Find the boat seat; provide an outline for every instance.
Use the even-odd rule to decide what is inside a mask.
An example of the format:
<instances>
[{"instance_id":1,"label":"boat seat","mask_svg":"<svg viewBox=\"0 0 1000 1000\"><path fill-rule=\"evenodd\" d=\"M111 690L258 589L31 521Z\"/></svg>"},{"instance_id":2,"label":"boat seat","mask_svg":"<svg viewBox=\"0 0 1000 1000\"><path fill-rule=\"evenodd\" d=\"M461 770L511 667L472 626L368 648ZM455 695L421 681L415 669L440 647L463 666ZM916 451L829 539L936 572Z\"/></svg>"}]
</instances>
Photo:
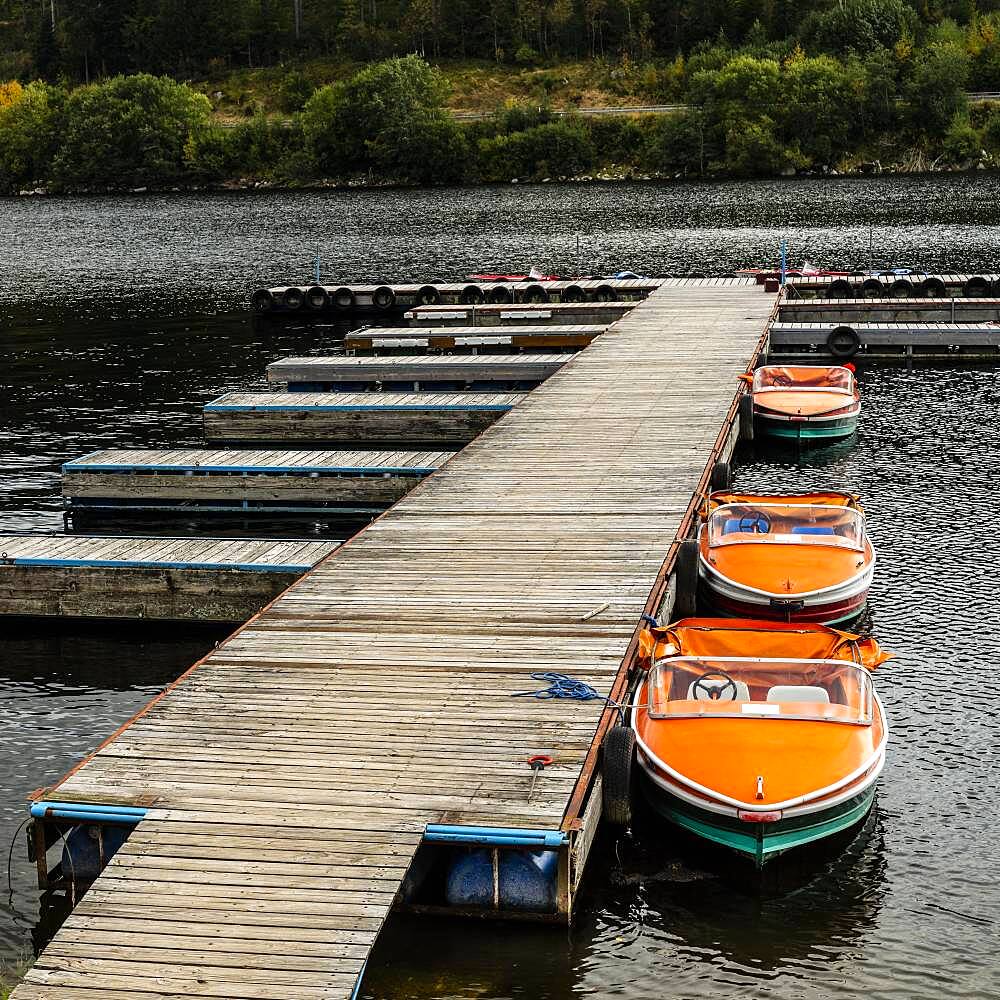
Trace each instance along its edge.
<instances>
[{"instance_id":1,"label":"boat seat","mask_svg":"<svg viewBox=\"0 0 1000 1000\"><path fill-rule=\"evenodd\" d=\"M830 700L828 692L823 687L803 685L776 685L769 689L766 701L772 703L815 703L829 704Z\"/></svg>"},{"instance_id":2,"label":"boat seat","mask_svg":"<svg viewBox=\"0 0 1000 1000\"><path fill-rule=\"evenodd\" d=\"M711 700L709 693L705 688L718 689L727 686L727 682L720 678L711 678L705 680L701 686L696 690L694 680L688 687L687 700ZM736 680L736 698L730 698L731 688L726 691L723 700L739 702L750 702L750 694L748 686L745 682Z\"/></svg>"},{"instance_id":3,"label":"boat seat","mask_svg":"<svg viewBox=\"0 0 1000 1000\"><path fill-rule=\"evenodd\" d=\"M810 525L797 525L792 527L791 531L793 534L810 535L833 535L836 533L834 528L830 526Z\"/></svg>"},{"instance_id":4,"label":"boat seat","mask_svg":"<svg viewBox=\"0 0 1000 1000\"><path fill-rule=\"evenodd\" d=\"M765 522L756 518L749 514L747 517L741 518L732 517L727 519L724 524L723 531L723 535L734 533L755 533L754 528L755 525L764 526Z\"/></svg>"}]
</instances>

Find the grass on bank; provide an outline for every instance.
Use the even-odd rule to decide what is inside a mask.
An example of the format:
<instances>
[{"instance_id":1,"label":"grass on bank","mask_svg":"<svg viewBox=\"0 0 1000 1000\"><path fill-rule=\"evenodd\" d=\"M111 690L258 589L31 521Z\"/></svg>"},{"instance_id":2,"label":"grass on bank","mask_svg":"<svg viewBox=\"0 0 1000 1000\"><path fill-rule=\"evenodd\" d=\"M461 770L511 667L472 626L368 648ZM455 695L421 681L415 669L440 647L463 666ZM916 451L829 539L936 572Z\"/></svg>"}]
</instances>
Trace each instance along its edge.
<instances>
[{"instance_id":1,"label":"grass on bank","mask_svg":"<svg viewBox=\"0 0 1000 1000\"><path fill-rule=\"evenodd\" d=\"M0 1000L8 1000L14 990L20 983L35 961L26 951L19 958L0 960Z\"/></svg>"}]
</instances>

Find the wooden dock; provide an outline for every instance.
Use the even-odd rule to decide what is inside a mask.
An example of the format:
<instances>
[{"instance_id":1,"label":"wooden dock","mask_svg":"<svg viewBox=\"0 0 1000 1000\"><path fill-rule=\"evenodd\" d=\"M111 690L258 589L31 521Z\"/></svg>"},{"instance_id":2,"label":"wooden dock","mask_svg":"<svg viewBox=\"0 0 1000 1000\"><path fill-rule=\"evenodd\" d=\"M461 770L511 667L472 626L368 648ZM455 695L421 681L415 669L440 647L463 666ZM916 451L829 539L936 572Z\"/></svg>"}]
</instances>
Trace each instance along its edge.
<instances>
[{"instance_id":1,"label":"wooden dock","mask_svg":"<svg viewBox=\"0 0 1000 1000\"><path fill-rule=\"evenodd\" d=\"M600 324L607 325L620 319L635 307L636 301L608 302L527 304L516 306L493 305L481 306L422 306L405 312L404 317L413 327L511 327L525 325L568 326Z\"/></svg>"},{"instance_id":2,"label":"wooden dock","mask_svg":"<svg viewBox=\"0 0 1000 1000\"><path fill-rule=\"evenodd\" d=\"M789 297L795 296L840 298L853 297L880 299L884 297L933 297L954 296L987 298L1000 294L1000 274L950 274L901 274L830 276L799 276L787 278L786 285Z\"/></svg>"},{"instance_id":3,"label":"wooden dock","mask_svg":"<svg viewBox=\"0 0 1000 1000\"><path fill-rule=\"evenodd\" d=\"M267 380L273 384L287 385L289 392L354 392L380 388L391 392L428 391L455 392L483 390L495 393L520 391L533 388L560 369L572 355L547 353L524 355L454 355L442 356L410 355L373 358L333 356L293 357L280 360L267 366Z\"/></svg>"},{"instance_id":4,"label":"wooden dock","mask_svg":"<svg viewBox=\"0 0 1000 1000\"><path fill-rule=\"evenodd\" d=\"M1000 298L984 298L951 296L942 298L783 299L779 311L779 320L787 322L833 321L839 323L866 322L926 322L977 323L1000 322Z\"/></svg>"},{"instance_id":5,"label":"wooden dock","mask_svg":"<svg viewBox=\"0 0 1000 1000\"><path fill-rule=\"evenodd\" d=\"M433 869L420 859L467 843L558 852L556 918L568 919L600 813L594 767L610 712L601 701L547 701L510 695L543 686L531 672L560 670L618 696L633 658L641 613L656 611L665 595L677 540L687 535L716 457L727 455L736 435L738 377L757 357L775 299L747 281L725 285L662 288L593 343L456 457L222 644L62 780L37 795L33 833L41 871L59 852L50 834L103 811L136 828L13 994L16 1000L203 998L350 998L378 930L394 903L433 896ZM528 756L552 755L532 794Z\"/></svg>"},{"instance_id":6,"label":"wooden dock","mask_svg":"<svg viewBox=\"0 0 1000 1000\"><path fill-rule=\"evenodd\" d=\"M207 440L217 442L269 444L338 444L461 445L470 441L519 403L525 395L505 393L316 393L246 392L225 394L204 407L204 433Z\"/></svg>"},{"instance_id":7,"label":"wooden dock","mask_svg":"<svg viewBox=\"0 0 1000 1000\"><path fill-rule=\"evenodd\" d=\"M345 336L344 345L349 352L399 350L422 348L431 351L459 351L472 353L553 350L578 350L586 346L606 329L607 325L588 324L574 325L567 324L555 328L543 326L511 326L499 331L485 331L480 327L429 328L415 329L411 327L366 329L350 332Z\"/></svg>"},{"instance_id":8,"label":"wooden dock","mask_svg":"<svg viewBox=\"0 0 1000 1000\"><path fill-rule=\"evenodd\" d=\"M244 622L337 547L338 542L283 539L123 537L35 535L0 535L0 616L55 617Z\"/></svg>"},{"instance_id":9,"label":"wooden dock","mask_svg":"<svg viewBox=\"0 0 1000 1000\"><path fill-rule=\"evenodd\" d=\"M775 354L813 353L818 350L828 354L828 340L835 330L852 330L866 353L901 355L946 356L957 351L966 354L995 357L1000 347L1000 324L980 323L959 323L841 322L830 320L825 322L774 322L770 328L770 350Z\"/></svg>"},{"instance_id":10,"label":"wooden dock","mask_svg":"<svg viewBox=\"0 0 1000 1000\"><path fill-rule=\"evenodd\" d=\"M533 280L506 282L432 282L428 283L288 285L257 289L251 297L251 309L260 315L305 317L368 311L387 313L417 306L442 304L465 305L562 302L575 303L641 299L659 287L663 280L651 278L588 278L553 281Z\"/></svg>"},{"instance_id":11,"label":"wooden dock","mask_svg":"<svg viewBox=\"0 0 1000 1000\"><path fill-rule=\"evenodd\" d=\"M376 513L400 498L422 478L442 467L452 456L452 452L236 450L179 449L171 450L114 449L95 452L63 465L62 492L70 512L163 513L275 514Z\"/></svg>"}]
</instances>

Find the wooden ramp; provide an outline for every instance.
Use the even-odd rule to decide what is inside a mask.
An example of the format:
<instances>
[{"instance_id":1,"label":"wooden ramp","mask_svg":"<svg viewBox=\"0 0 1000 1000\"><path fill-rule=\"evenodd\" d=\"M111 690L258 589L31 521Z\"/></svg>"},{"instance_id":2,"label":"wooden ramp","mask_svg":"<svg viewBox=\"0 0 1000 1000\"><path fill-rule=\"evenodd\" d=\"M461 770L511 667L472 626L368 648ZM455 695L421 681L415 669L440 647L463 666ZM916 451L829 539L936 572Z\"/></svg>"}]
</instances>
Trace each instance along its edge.
<instances>
[{"instance_id":1,"label":"wooden ramp","mask_svg":"<svg viewBox=\"0 0 1000 1000\"><path fill-rule=\"evenodd\" d=\"M422 388L439 390L465 391L482 387L492 392L534 387L560 369L572 355L565 354L523 354L519 355L478 355L359 357L293 357L274 362L267 367L268 382L286 385L293 391L354 391L379 386L389 391L418 391Z\"/></svg>"},{"instance_id":2,"label":"wooden ramp","mask_svg":"<svg viewBox=\"0 0 1000 1000\"><path fill-rule=\"evenodd\" d=\"M16 1000L150 1000L167 997L349 998L373 937L402 884L401 873L418 839L513 837L559 852L558 914L568 917L599 811L599 796L588 797L608 711L603 703L510 697L541 686L530 673L555 669L617 694L632 656L641 614L659 606L678 535L684 535L713 461L733 443L738 377L756 358L775 298L750 285L691 286L659 290L435 474L226 641L37 802L34 808L52 818L86 804L146 811L127 847L108 867L14 994ZM280 944L256 973L237 942L265 934ZM334 938L320 957L292 945L324 927L357 936ZM553 756L531 794L530 755ZM339 862L331 842L353 845ZM227 942L205 948L192 937Z\"/></svg>"},{"instance_id":3,"label":"wooden ramp","mask_svg":"<svg viewBox=\"0 0 1000 1000\"><path fill-rule=\"evenodd\" d=\"M337 547L338 542L289 539L124 537L36 535L0 535L0 616L61 617L240 622L246 620Z\"/></svg>"},{"instance_id":4,"label":"wooden ramp","mask_svg":"<svg viewBox=\"0 0 1000 1000\"><path fill-rule=\"evenodd\" d=\"M438 445L468 443L526 397L522 394L500 393L318 393L245 392L225 394L204 407L203 418L206 440L239 443L301 444L310 443L339 444L380 443Z\"/></svg>"},{"instance_id":5,"label":"wooden ramp","mask_svg":"<svg viewBox=\"0 0 1000 1000\"><path fill-rule=\"evenodd\" d=\"M313 513L331 509L378 510L398 500L423 477L435 471L453 456L451 452L238 450L178 449L166 450L114 449L95 452L63 465L62 493L70 511L160 512L199 510L220 513Z\"/></svg>"},{"instance_id":6,"label":"wooden ramp","mask_svg":"<svg viewBox=\"0 0 1000 1000\"><path fill-rule=\"evenodd\" d=\"M577 350L586 346L606 329L607 324L591 325L568 324L555 328L540 326L512 326L492 331L473 326L465 327L415 329L411 327L382 329L365 329L348 333L343 341L348 351L418 348L433 350L466 350L473 353L490 349L520 350L561 349Z\"/></svg>"}]
</instances>

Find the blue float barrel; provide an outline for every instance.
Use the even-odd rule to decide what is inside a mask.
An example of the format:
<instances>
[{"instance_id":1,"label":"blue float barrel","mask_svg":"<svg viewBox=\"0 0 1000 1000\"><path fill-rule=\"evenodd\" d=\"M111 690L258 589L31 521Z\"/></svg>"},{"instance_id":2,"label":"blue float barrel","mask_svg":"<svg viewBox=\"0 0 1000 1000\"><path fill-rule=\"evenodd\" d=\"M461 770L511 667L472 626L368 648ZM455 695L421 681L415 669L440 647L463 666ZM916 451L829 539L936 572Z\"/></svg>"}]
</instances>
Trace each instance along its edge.
<instances>
[{"instance_id":1,"label":"blue float barrel","mask_svg":"<svg viewBox=\"0 0 1000 1000\"><path fill-rule=\"evenodd\" d=\"M74 881L92 881L102 872L103 866L115 854L125 841L132 829L121 826L100 825L88 823L74 826L65 839L62 854L62 869L65 875Z\"/></svg>"},{"instance_id":2,"label":"blue float barrel","mask_svg":"<svg viewBox=\"0 0 1000 1000\"><path fill-rule=\"evenodd\" d=\"M499 856L499 900L501 909L518 911L549 912L556 910L556 877L558 865L558 851L543 851L501 850ZM493 868L492 851L488 849L477 849L459 855L450 866L446 883L446 897L449 905L493 909Z\"/></svg>"}]
</instances>

